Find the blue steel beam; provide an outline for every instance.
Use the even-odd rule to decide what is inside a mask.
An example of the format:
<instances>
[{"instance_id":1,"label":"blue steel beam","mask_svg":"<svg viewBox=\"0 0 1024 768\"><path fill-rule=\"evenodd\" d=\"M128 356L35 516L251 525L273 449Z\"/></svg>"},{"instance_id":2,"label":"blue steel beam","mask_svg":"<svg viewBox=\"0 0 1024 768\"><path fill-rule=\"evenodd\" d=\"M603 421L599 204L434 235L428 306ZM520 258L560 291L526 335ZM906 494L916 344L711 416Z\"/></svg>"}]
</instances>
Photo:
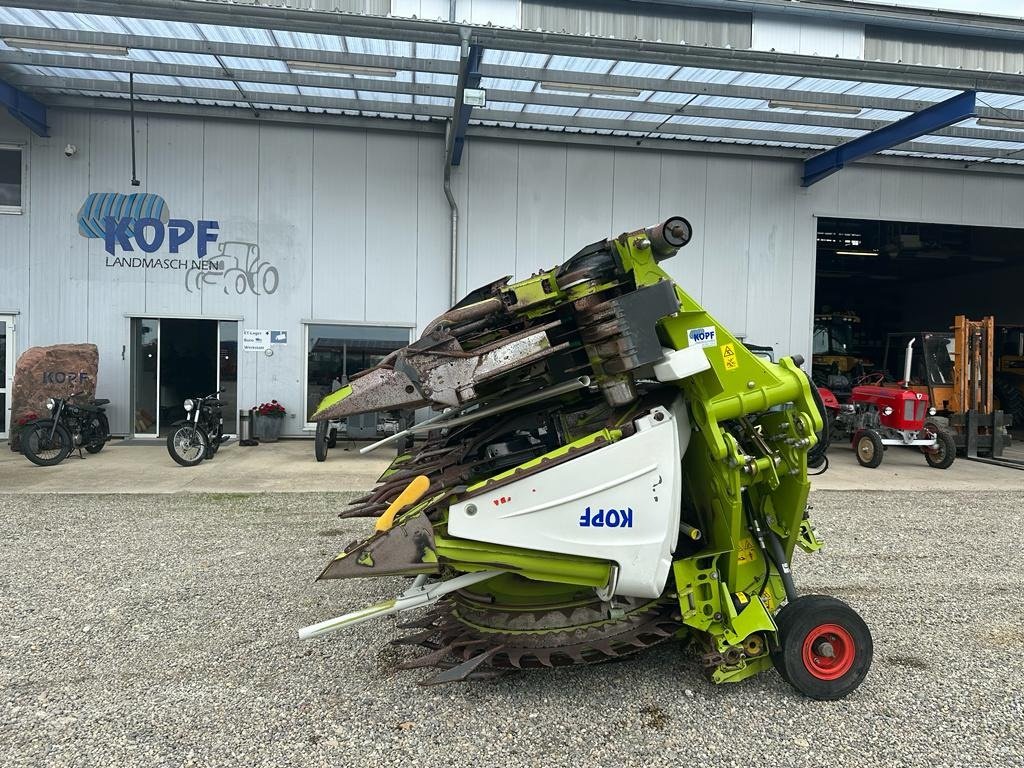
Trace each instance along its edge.
<instances>
[{"instance_id":1,"label":"blue steel beam","mask_svg":"<svg viewBox=\"0 0 1024 768\"><path fill-rule=\"evenodd\" d=\"M456 166L460 165L468 125L473 107L462 103L456 123L451 165ZM465 88L479 88L481 77L480 67L483 50L480 45L471 45L467 59L465 81Z\"/></svg>"},{"instance_id":2,"label":"blue steel beam","mask_svg":"<svg viewBox=\"0 0 1024 768\"><path fill-rule=\"evenodd\" d=\"M964 92L912 114L898 121L878 129L807 159L804 164L802 186L807 187L838 171L855 160L901 144L923 135L931 133L975 115L976 91Z\"/></svg>"},{"instance_id":3,"label":"blue steel beam","mask_svg":"<svg viewBox=\"0 0 1024 768\"><path fill-rule=\"evenodd\" d=\"M0 79L0 105L5 106L10 114L16 119L24 124L38 136L45 137L49 135L45 105L19 89Z\"/></svg>"}]
</instances>

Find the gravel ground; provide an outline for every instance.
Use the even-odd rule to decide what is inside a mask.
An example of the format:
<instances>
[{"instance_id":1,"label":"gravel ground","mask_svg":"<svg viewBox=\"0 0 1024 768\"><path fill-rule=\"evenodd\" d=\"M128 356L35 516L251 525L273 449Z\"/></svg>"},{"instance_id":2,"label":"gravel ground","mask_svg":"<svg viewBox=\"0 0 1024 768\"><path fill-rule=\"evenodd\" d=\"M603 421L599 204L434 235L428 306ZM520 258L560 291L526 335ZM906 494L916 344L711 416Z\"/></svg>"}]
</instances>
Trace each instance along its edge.
<instances>
[{"instance_id":1,"label":"gravel ground","mask_svg":"<svg viewBox=\"0 0 1024 768\"><path fill-rule=\"evenodd\" d=\"M0 742L4 766L463 766L824 766L1024 766L1024 632L1020 566L1023 494L818 492L814 516L827 548L794 564L802 591L840 594L861 611L875 635L875 666L862 687L846 701L825 704L801 698L772 671L739 685L712 687L692 659L671 642L620 664L521 675L494 682L421 689L415 683L424 673L390 671L405 650L388 645L396 630L388 618L312 644L297 641L296 628L388 596L405 583L398 580L311 583L330 555L369 526L367 521L334 519L343 495L0 497Z\"/></svg>"}]
</instances>

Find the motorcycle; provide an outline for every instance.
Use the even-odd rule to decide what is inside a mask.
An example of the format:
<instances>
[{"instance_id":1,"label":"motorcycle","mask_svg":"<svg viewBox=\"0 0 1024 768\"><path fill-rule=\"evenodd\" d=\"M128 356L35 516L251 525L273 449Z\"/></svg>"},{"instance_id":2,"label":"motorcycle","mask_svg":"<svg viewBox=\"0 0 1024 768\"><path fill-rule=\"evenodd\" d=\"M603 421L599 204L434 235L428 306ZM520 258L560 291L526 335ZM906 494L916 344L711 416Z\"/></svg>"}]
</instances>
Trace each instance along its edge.
<instances>
[{"instance_id":1,"label":"motorcycle","mask_svg":"<svg viewBox=\"0 0 1024 768\"><path fill-rule=\"evenodd\" d=\"M74 398L79 397L82 393L74 393L65 398L50 398L45 402L50 418L40 418L32 413L22 428L21 439L23 455L38 466L52 466L60 463L77 447L80 457L82 448L90 454L99 453L110 438L109 424L103 406L109 404L109 399L93 399L86 402L73 402Z\"/></svg>"},{"instance_id":2,"label":"motorcycle","mask_svg":"<svg viewBox=\"0 0 1024 768\"><path fill-rule=\"evenodd\" d=\"M167 439L167 448L172 460L185 467L197 466L205 459L212 459L221 445L226 441L223 431L222 401L217 397L226 390L222 389L209 395L186 399L183 404L187 418L175 422Z\"/></svg>"}]
</instances>

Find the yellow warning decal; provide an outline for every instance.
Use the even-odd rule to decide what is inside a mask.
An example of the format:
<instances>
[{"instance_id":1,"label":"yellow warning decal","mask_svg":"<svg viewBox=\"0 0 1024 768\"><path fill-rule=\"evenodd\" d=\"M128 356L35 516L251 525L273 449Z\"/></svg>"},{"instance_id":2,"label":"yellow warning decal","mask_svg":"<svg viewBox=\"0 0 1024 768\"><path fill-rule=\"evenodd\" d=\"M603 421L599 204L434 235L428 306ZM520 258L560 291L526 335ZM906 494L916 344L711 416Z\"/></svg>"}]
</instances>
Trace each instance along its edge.
<instances>
[{"instance_id":1,"label":"yellow warning decal","mask_svg":"<svg viewBox=\"0 0 1024 768\"><path fill-rule=\"evenodd\" d=\"M734 346L732 343L721 345L720 349L723 359L725 370L734 370L738 369L739 365L738 359L736 355Z\"/></svg>"},{"instance_id":2,"label":"yellow warning decal","mask_svg":"<svg viewBox=\"0 0 1024 768\"><path fill-rule=\"evenodd\" d=\"M737 564L754 561L755 557L755 546L752 538L746 537L741 539L737 543Z\"/></svg>"}]
</instances>

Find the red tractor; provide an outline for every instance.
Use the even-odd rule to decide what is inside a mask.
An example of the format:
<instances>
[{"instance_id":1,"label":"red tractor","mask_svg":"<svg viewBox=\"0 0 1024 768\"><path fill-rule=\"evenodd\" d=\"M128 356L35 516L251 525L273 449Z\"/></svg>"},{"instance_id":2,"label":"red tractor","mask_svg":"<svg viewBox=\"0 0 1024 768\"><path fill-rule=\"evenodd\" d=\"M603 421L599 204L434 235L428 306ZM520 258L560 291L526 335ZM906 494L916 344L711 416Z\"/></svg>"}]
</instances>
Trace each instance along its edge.
<instances>
[{"instance_id":1,"label":"red tractor","mask_svg":"<svg viewBox=\"0 0 1024 768\"><path fill-rule=\"evenodd\" d=\"M909 372L898 386L883 386L879 384L863 384L853 387L849 403L839 405L832 393L827 390L820 392L834 434L849 435L859 464L873 469L881 464L885 448L890 445L920 447L930 467L945 469L951 466L956 456L956 446L952 434L933 423L926 423L929 416L934 416L936 412L926 393L912 391L908 386ZM909 370L913 344L913 339L907 347L906 366Z\"/></svg>"}]
</instances>

